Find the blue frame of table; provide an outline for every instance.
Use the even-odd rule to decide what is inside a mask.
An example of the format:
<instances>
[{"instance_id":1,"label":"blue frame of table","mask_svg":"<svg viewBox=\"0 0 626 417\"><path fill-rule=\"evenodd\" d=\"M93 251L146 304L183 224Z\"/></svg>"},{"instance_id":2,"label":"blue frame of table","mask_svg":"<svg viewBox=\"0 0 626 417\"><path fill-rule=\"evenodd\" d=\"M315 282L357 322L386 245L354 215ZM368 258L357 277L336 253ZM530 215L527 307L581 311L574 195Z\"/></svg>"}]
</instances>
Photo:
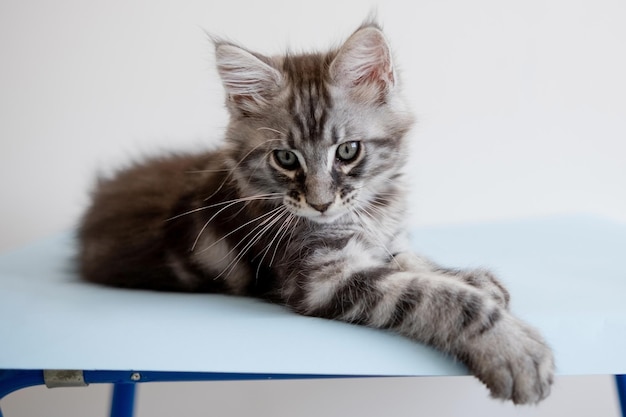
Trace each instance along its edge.
<instances>
[{"instance_id":1,"label":"blue frame of table","mask_svg":"<svg viewBox=\"0 0 626 417\"><path fill-rule=\"evenodd\" d=\"M264 374L222 373L190 372L129 371L82 371L82 376L86 384L109 383L114 385L113 393L111 402L110 417L132 417L134 413L135 395L135 388L137 383L151 382L212 381L261 380L332 379L358 377L363 379L363 376L335 375L324 375ZM0 370L0 400L10 393L28 387L46 384L43 370ZM615 375L618 398L620 403L622 417L626 417L626 375ZM3 417L2 412L0 407L0 417Z\"/></svg>"},{"instance_id":2,"label":"blue frame of table","mask_svg":"<svg viewBox=\"0 0 626 417\"><path fill-rule=\"evenodd\" d=\"M137 383L154 382L233 381L256 380L281 380L316 379L330 379L376 377L369 376L301 374L267 374L184 372L138 371L116 371L93 370L89 371L82 371L82 376L86 385L90 384L107 383L114 385L110 417L132 417L134 410L135 387ZM43 370L0 370L0 400L9 394L18 390L32 386L42 385L46 384ZM2 412L0 407L0 417L2 417Z\"/></svg>"}]
</instances>

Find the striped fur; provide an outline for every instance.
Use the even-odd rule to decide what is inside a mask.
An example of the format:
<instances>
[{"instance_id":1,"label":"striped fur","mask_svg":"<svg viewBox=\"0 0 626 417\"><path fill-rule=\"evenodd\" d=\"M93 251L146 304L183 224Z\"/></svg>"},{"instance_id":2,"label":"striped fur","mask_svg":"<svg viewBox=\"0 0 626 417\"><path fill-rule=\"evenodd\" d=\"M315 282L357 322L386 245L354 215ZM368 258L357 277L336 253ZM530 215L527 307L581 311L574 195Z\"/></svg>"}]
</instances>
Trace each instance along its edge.
<instances>
[{"instance_id":1,"label":"striped fur","mask_svg":"<svg viewBox=\"0 0 626 417\"><path fill-rule=\"evenodd\" d=\"M391 330L455 356L489 387L494 397L532 404L548 396L552 380L553 362L550 351L537 332L513 316L508 310L509 294L487 270L468 271L444 269L410 252L404 232L405 204L402 169L406 161L406 135L414 120L402 97L390 50L381 29L374 24L365 24L338 49L323 53L266 57L226 42L216 42L216 63L226 91L226 103L231 117L222 149L202 154L179 154L150 159L127 168L99 182L80 228L80 269L85 280L110 285L172 291L214 292L261 297L290 307L298 313Z\"/></svg>"}]
</instances>

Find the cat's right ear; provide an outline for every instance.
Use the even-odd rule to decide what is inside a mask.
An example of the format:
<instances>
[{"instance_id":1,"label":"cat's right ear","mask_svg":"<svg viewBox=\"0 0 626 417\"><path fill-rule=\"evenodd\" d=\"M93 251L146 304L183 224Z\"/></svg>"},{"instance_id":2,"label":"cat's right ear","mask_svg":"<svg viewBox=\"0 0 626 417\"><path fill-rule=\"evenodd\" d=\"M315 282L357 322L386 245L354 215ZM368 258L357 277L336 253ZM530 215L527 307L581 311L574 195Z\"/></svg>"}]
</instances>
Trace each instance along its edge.
<instances>
[{"instance_id":1,"label":"cat's right ear","mask_svg":"<svg viewBox=\"0 0 626 417\"><path fill-rule=\"evenodd\" d=\"M259 57L235 45L228 43L216 43L216 58L217 68L227 95L229 102L243 112L257 112L274 96L280 88L283 80L279 71Z\"/></svg>"},{"instance_id":2,"label":"cat's right ear","mask_svg":"<svg viewBox=\"0 0 626 417\"><path fill-rule=\"evenodd\" d=\"M396 77L390 48L382 31L376 23L366 23L351 36L339 50L330 67L330 75L334 82L345 89L355 98L360 101L373 102L384 102L387 95L394 89L396 82Z\"/></svg>"}]
</instances>

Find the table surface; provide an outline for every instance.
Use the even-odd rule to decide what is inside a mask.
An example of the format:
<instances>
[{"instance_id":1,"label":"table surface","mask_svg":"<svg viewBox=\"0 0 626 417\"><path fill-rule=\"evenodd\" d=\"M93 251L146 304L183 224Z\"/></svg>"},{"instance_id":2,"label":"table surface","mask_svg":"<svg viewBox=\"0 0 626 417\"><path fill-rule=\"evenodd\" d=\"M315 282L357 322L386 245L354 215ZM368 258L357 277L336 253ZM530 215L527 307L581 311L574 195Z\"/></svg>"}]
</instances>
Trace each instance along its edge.
<instances>
[{"instance_id":1,"label":"table surface","mask_svg":"<svg viewBox=\"0 0 626 417\"><path fill-rule=\"evenodd\" d=\"M27 369L142 370L282 374L385 375L463 375L467 370L444 355L391 333L333 321L299 316L279 306L252 299L216 295L164 293L108 288L81 282L73 270L74 238L69 232L39 241L29 246L0 255L0 369ZM512 293L512 311L541 330L554 349L559 374L626 374L626 225L590 216L566 216L504 222L415 229L413 235L414 249L444 265L458 267L489 267L497 273Z\"/></svg>"}]
</instances>

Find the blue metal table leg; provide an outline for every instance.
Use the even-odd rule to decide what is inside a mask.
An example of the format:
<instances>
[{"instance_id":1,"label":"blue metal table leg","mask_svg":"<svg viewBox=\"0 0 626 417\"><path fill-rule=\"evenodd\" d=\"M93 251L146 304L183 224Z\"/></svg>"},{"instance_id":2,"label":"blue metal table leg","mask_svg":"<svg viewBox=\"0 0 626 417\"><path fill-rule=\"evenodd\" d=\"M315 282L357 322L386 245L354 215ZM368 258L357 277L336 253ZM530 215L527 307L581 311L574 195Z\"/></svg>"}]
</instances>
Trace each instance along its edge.
<instances>
[{"instance_id":1,"label":"blue metal table leg","mask_svg":"<svg viewBox=\"0 0 626 417\"><path fill-rule=\"evenodd\" d=\"M44 381L43 371L39 370L4 370L0 369L0 399L13 392L30 386L43 385Z\"/></svg>"},{"instance_id":2,"label":"blue metal table leg","mask_svg":"<svg viewBox=\"0 0 626 417\"><path fill-rule=\"evenodd\" d=\"M616 375L615 377L616 381L618 396L620 402L621 412L621 416L626 417L626 375Z\"/></svg>"},{"instance_id":3,"label":"blue metal table leg","mask_svg":"<svg viewBox=\"0 0 626 417\"><path fill-rule=\"evenodd\" d=\"M135 387L135 383L118 383L114 384L111 405L110 417L132 417L134 413Z\"/></svg>"},{"instance_id":4,"label":"blue metal table leg","mask_svg":"<svg viewBox=\"0 0 626 417\"><path fill-rule=\"evenodd\" d=\"M43 370L0 370L0 399L13 392L23 388L44 384ZM0 417L2 417L2 412L0 406Z\"/></svg>"}]
</instances>

